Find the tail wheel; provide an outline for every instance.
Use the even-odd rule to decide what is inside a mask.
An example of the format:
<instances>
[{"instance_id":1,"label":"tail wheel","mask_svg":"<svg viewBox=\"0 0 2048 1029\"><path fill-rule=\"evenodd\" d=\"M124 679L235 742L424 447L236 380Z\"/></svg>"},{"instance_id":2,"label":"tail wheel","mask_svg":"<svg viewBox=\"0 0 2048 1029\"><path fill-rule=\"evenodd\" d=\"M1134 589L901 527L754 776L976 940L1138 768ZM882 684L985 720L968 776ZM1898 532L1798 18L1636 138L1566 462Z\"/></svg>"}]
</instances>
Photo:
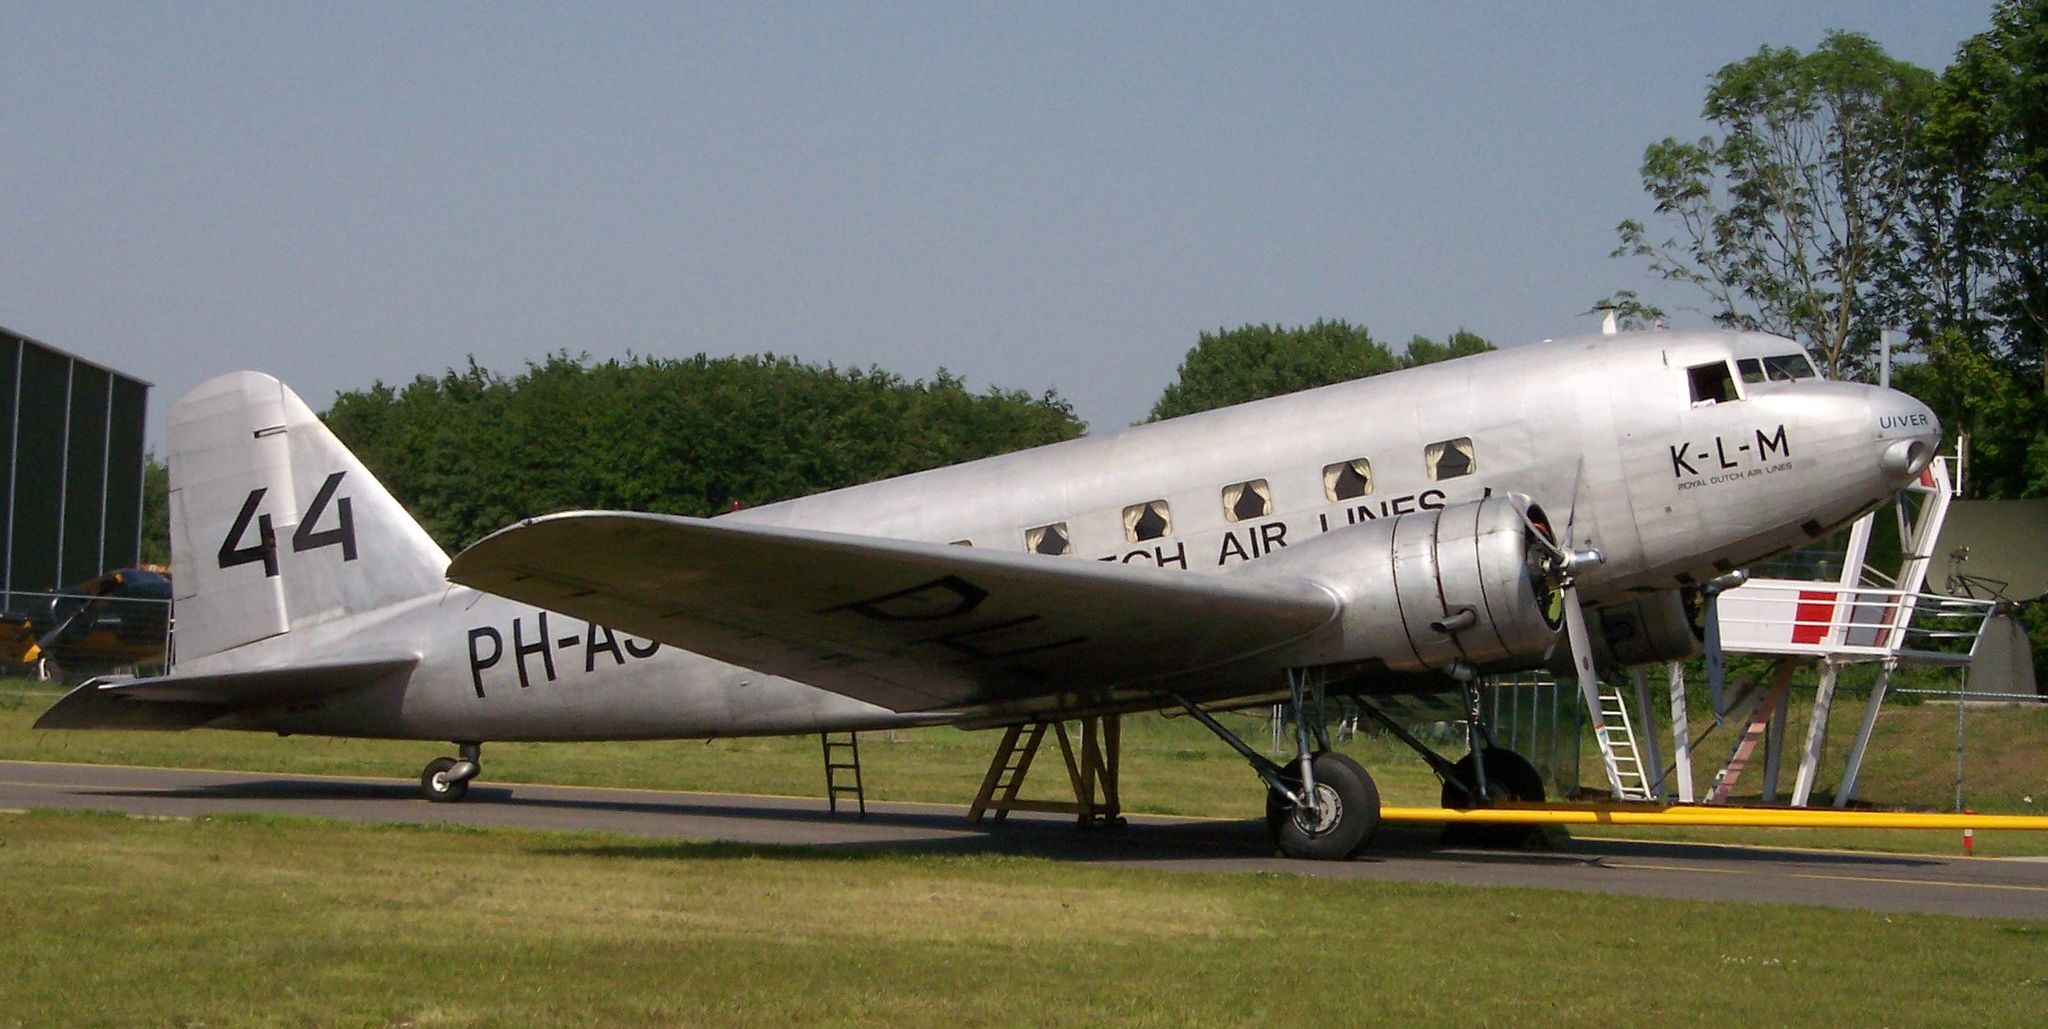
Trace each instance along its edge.
<instances>
[{"instance_id":1,"label":"tail wheel","mask_svg":"<svg viewBox=\"0 0 2048 1029\"><path fill-rule=\"evenodd\" d=\"M1380 802L1375 784L1364 768L1348 756L1326 751L1313 759L1312 770L1315 783L1311 805L1297 806L1269 789L1267 821L1279 849L1286 857L1315 860L1344 860L1364 847L1380 822Z\"/></svg>"},{"instance_id":2,"label":"tail wheel","mask_svg":"<svg viewBox=\"0 0 2048 1029\"><path fill-rule=\"evenodd\" d=\"M468 780L451 780L448 774L457 764L456 758L441 757L432 761L425 767L420 780L421 793L427 800L435 802L454 802L462 800L468 788Z\"/></svg>"},{"instance_id":3,"label":"tail wheel","mask_svg":"<svg viewBox=\"0 0 2048 1029\"><path fill-rule=\"evenodd\" d=\"M1545 789L1541 775L1530 762L1514 751L1490 747L1482 751L1487 781L1487 803L1500 800L1539 803L1545 799ZM1533 824L1485 824L1481 825L1447 825L1444 834L1445 843L1501 849L1520 848L1539 831ZM1468 809L1487 805L1473 802L1464 785L1476 779L1474 756L1468 753L1453 766L1457 782L1445 781L1441 795L1442 806L1449 809Z\"/></svg>"}]
</instances>

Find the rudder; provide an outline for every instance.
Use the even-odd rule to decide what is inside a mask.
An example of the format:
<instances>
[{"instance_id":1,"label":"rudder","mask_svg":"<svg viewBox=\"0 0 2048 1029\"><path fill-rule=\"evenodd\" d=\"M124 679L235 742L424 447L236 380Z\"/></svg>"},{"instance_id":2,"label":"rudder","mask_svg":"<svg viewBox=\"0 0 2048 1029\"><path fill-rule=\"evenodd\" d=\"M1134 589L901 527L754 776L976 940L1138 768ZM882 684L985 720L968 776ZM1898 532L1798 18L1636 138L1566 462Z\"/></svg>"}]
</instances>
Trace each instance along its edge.
<instances>
[{"instance_id":1,"label":"rudder","mask_svg":"<svg viewBox=\"0 0 2048 1029\"><path fill-rule=\"evenodd\" d=\"M169 418L169 497L179 660L188 660L444 589L448 557L298 396L270 375L239 371L205 382L172 407Z\"/></svg>"}]
</instances>

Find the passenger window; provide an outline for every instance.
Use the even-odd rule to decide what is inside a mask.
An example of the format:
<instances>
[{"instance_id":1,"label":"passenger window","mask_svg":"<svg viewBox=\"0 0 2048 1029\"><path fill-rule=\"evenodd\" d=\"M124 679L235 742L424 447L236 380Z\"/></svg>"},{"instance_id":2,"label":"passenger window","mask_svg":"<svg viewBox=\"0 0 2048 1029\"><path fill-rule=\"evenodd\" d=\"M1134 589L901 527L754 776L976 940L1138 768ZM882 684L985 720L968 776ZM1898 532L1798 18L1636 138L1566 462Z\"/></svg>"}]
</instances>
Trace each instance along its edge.
<instances>
[{"instance_id":1,"label":"passenger window","mask_svg":"<svg viewBox=\"0 0 2048 1029\"><path fill-rule=\"evenodd\" d=\"M1476 469L1476 455L1474 446L1469 436L1428 444L1425 449L1425 462L1431 479L1438 481L1469 475Z\"/></svg>"},{"instance_id":2,"label":"passenger window","mask_svg":"<svg viewBox=\"0 0 2048 1029\"><path fill-rule=\"evenodd\" d=\"M1070 548L1070 539L1066 523L1060 522L1025 530L1025 541L1027 550L1034 553L1056 556L1066 554Z\"/></svg>"},{"instance_id":3,"label":"passenger window","mask_svg":"<svg viewBox=\"0 0 2048 1029\"><path fill-rule=\"evenodd\" d=\"M1140 542L1159 538L1171 533L1171 518L1167 502L1162 499L1126 507L1123 512L1123 522L1126 539L1131 542Z\"/></svg>"},{"instance_id":4,"label":"passenger window","mask_svg":"<svg viewBox=\"0 0 2048 1029\"><path fill-rule=\"evenodd\" d=\"M1734 401L1740 398L1728 362L1724 360L1690 367L1688 371L1692 403L1696 406Z\"/></svg>"},{"instance_id":5,"label":"passenger window","mask_svg":"<svg viewBox=\"0 0 2048 1029\"><path fill-rule=\"evenodd\" d=\"M1271 493L1267 480L1258 479L1227 486L1222 490L1221 501L1228 521L1235 522L1260 518L1270 515L1272 511Z\"/></svg>"},{"instance_id":6,"label":"passenger window","mask_svg":"<svg viewBox=\"0 0 2048 1029\"><path fill-rule=\"evenodd\" d=\"M1369 459L1360 458L1325 466L1323 473L1326 496L1332 502L1354 499L1372 494L1374 487Z\"/></svg>"},{"instance_id":7,"label":"passenger window","mask_svg":"<svg viewBox=\"0 0 2048 1029\"><path fill-rule=\"evenodd\" d=\"M973 545L971 540L967 539L961 539L952 541L948 544L954 546L971 547Z\"/></svg>"}]
</instances>

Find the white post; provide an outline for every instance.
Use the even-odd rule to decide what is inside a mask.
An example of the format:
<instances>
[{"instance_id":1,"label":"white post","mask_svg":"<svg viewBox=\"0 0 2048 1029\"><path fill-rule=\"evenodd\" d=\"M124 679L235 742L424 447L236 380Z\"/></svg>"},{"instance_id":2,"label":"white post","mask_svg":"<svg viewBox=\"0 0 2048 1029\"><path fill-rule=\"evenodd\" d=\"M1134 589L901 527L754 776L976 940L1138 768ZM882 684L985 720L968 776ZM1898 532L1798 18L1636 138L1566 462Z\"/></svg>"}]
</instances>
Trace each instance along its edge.
<instances>
[{"instance_id":1,"label":"white post","mask_svg":"<svg viewBox=\"0 0 2048 1029\"><path fill-rule=\"evenodd\" d=\"M1846 762L1843 781L1835 799L1835 808L1845 808L1852 800L1860 767L1875 726L1892 671L1897 661L1887 660L1882 664Z\"/></svg>"},{"instance_id":2,"label":"white post","mask_svg":"<svg viewBox=\"0 0 2048 1029\"><path fill-rule=\"evenodd\" d=\"M1804 750L1796 776L1791 803L1793 807L1808 807L1815 780L1820 754L1825 738L1832 697L1838 678L1840 666L1832 661L1823 661L1814 707L1807 728Z\"/></svg>"},{"instance_id":3,"label":"white post","mask_svg":"<svg viewBox=\"0 0 2048 1029\"><path fill-rule=\"evenodd\" d=\"M1677 797L1680 803L1693 803L1695 799L1690 753L1690 743L1683 663L1674 661L1667 665L1670 693L1671 723L1675 754L1675 769Z\"/></svg>"}]
</instances>

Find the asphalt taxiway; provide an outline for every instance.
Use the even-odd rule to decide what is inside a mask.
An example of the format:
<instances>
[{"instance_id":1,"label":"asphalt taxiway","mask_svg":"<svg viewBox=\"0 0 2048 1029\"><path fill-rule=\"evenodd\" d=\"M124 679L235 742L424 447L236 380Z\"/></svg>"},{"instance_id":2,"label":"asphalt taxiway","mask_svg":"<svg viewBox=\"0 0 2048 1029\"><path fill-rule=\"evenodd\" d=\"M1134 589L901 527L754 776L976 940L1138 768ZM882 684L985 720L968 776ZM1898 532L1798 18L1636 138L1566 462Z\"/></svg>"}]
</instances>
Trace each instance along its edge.
<instances>
[{"instance_id":1,"label":"asphalt taxiway","mask_svg":"<svg viewBox=\"0 0 2048 1029\"><path fill-rule=\"evenodd\" d=\"M377 823L436 823L543 830L590 830L663 840L695 840L910 853L1007 853L1069 861L1200 872L1268 872L1375 880L1523 887L1705 900L1800 904L1883 911L2048 920L2048 862L1843 852L1578 838L1557 840L1549 850L1491 851L1440 846L1433 828L1384 826L1362 859L1346 862L1302 862L1273 857L1259 822L1137 816L1119 830L1079 830L1067 819L1016 814L998 825L970 826L957 806L870 802L864 819L842 807L836 816L818 799L512 784L479 783L460 804L429 804L411 781L28 762L0 762L0 809L110 810L141 816L190 818L229 813L267 813Z\"/></svg>"}]
</instances>

